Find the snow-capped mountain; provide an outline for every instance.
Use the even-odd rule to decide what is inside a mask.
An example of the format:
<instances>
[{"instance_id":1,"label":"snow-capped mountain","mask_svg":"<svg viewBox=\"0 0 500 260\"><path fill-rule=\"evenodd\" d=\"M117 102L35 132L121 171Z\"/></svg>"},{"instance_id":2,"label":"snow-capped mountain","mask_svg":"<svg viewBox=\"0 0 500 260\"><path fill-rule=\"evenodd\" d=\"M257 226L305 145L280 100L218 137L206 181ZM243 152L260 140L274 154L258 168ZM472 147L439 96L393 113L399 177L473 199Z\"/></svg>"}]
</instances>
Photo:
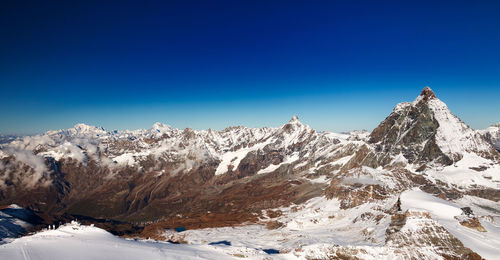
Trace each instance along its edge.
<instances>
[{"instance_id":1,"label":"snow-capped mountain","mask_svg":"<svg viewBox=\"0 0 500 260\"><path fill-rule=\"evenodd\" d=\"M284 194L270 194L267 202L257 208L267 205L279 205L286 201L276 202L274 197L294 193L288 199L303 199L321 194L321 189L312 187L327 185L329 179L356 150L364 141L366 134L362 132L349 134L320 133L301 123L295 115L287 124L277 128L259 128L231 127L221 131L207 130L175 129L159 123L147 130L125 131L108 131L104 129L80 124L68 130L50 131L42 135L22 137L2 146L2 180L6 190L0 196L7 201L15 193L18 201L22 198L18 190L26 190L26 201L29 197L28 189L39 187L57 195L51 194L51 201L55 196L57 201L38 203L30 206L39 209L61 204L57 200L65 201L73 213L104 218L122 216L126 218L131 217L140 221L151 221L163 216L173 209L157 210L152 201L173 201L198 193L205 194L192 199L196 204L198 199L214 197L214 201L220 200L220 193L226 193L225 186L232 186L243 190L250 176L252 180L262 181L274 175L282 175L271 186L286 186ZM114 186L123 197L110 197L105 210L92 208L93 213L87 212L86 203L106 193L108 188ZM220 207L215 201L215 205L205 205L199 209L202 213ZM187 214L186 209L178 209L168 214ZM300 185L288 184L295 179L300 180ZM237 211L244 211L244 205L239 205ZM221 187L213 190L214 183ZM244 196L238 193L228 196ZM14 172L20 172L12 179ZM173 182L182 184L173 186Z\"/></svg>"},{"instance_id":2,"label":"snow-capped mountain","mask_svg":"<svg viewBox=\"0 0 500 260\"><path fill-rule=\"evenodd\" d=\"M418 97L412 102L399 103L390 115L371 133L369 142L374 145L377 152L381 152L382 157L392 156L402 154L408 162L425 164L434 162L441 164L448 165L461 160L466 153L474 153L485 158L498 158L498 153L492 150L492 146L478 133L472 129L451 113L446 104L439 100L431 89L426 87Z\"/></svg>"},{"instance_id":3,"label":"snow-capped mountain","mask_svg":"<svg viewBox=\"0 0 500 260\"><path fill-rule=\"evenodd\" d=\"M500 123L491 126L483 130L479 130L478 132L484 136L484 138L498 150L500 151Z\"/></svg>"},{"instance_id":4,"label":"snow-capped mountain","mask_svg":"<svg viewBox=\"0 0 500 260\"><path fill-rule=\"evenodd\" d=\"M328 197L341 199L341 206L346 208L357 206L374 198L387 198L391 194L401 192L411 187L420 187L425 191L448 198L455 198L460 197L464 194L476 194L481 193L483 197L497 201L500 197L498 186L500 179L499 154L480 134L466 125L450 112L445 104L437 98L430 88L425 88L415 101L398 104L387 118L376 128L370 133L367 143L360 148L335 176L325 192ZM351 188L353 180L358 183L365 183L355 189Z\"/></svg>"},{"instance_id":5,"label":"snow-capped mountain","mask_svg":"<svg viewBox=\"0 0 500 260\"><path fill-rule=\"evenodd\" d=\"M140 226L140 237L200 243L228 226L252 224L241 228L243 233L256 232L262 236L276 236L275 240L291 242L269 243L273 247L298 257L327 258L333 251L338 257L347 253L364 258L395 254L397 248L408 248L398 253L403 258L466 257L478 253L489 256L490 252L467 240L476 238L478 230L461 232L468 226L480 227L496 234L500 195L500 156L493 145L498 139L498 125L483 131L473 130L455 116L430 88L425 88L414 101L401 103L371 132L357 131L343 134L319 132L304 124L295 115L287 124L274 128L230 127L220 131L208 130L177 129L157 122L149 129L114 131L82 124L66 130L49 131L41 135L18 137L0 144L0 205L17 204L33 210L48 223L77 216L93 220L112 219L119 222L105 227L114 232L123 231L123 223ZM418 197L432 202L432 197L419 196L428 193L454 204L453 216L449 215L443 221L427 207L420 209L411 203L412 196L402 196L418 192ZM419 254L412 253L411 247L423 246L422 239L430 241L427 249ZM169 233L164 230L176 227L188 228L188 233ZM231 254L253 255L251 250L243 246ZM470 207L474 214L462 215L456 208ZM266 247L256 240L253 247ZM313 234L319 234L317 239L305 239ZM496 236L489 244L496 246ZM432 227L434 235L425 227Z\"/></svg>"}]
</instances>

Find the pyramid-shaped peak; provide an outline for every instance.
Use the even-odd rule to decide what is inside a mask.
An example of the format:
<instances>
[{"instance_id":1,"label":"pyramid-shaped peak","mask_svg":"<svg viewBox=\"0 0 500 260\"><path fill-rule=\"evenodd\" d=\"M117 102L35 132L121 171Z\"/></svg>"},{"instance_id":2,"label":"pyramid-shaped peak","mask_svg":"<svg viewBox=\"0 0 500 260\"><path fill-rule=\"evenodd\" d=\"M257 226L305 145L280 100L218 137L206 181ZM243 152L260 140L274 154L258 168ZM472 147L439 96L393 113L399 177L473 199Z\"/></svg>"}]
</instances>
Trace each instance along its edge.
<instances>
[{"instance_id":1,"label":"pyramid-shaped peak","mask_svg":"<svg viewBox=\"0 0 500 260\"><path fill-rule=\"evenodd\" d=\"M437 98L435 94L431 88L427 86L422 90L420 95L417 98L414 103L417 103L426 102L429 100Z\"/></svg>"},{"instance_id":2,"label":"pyramid-shaped peak","mask_svg":"<svg viewBox=\"0 0 500 260\"><path fill-rule=\"evenodd\" d=\"M428 87L425 87L422 91L420 95L428 98L435 98L436 96L432 89L431 88L427 86Z\"/></svg>"},{"instance_id":3,"label":"pyramid-shaped peak","mask_svg":"<svg viewBox=\"0 0 500 260\"><path fill-rule=\"evenodd\" d=\"M293 115L293 116L289 121L289 123L301 123L299 120L298 116L297 115Z\"/></svg>"},{"instance_id":4,"label":"pyramid-shaped peak","mask_svg":"<svg viewBox=\"0 0 500 260\"><path fill-rule=\"evenodd\" d=\"M283 133L283 131L288 134L290 134L293 132L309 131L311 130L310 126L307 125L302 123L299 119L297 115L294 115L289 121L288 123L284 124L281 128L282 132L281 130L280 133Z\"/></svg>"},{"instance_id":5,"label":"pyramid-shaped peak","mask_svg":"<svg viewBox=\"0 0 500 260\"><path fill-rule=\"evenodd\" d=\"M475 131L462 122L459 118L452 114L446 104L437 98L435 94L429 87L425 87L413 103L407 102L398 104L391 114L376 128L374 129L370 135L369 143L375 144L384 153L396 156L401 152L408 162L413 163L425 163L432 162L440 164L449 165L460 160L467 153L475 152L483 158L495 158L491 151L491 146L486 143Z\"/></svg>"},{"instance_id":6,"label":"pyramid-shaped peak","mask_svg":"<svg viewBox=\"0 0 500 260\"><path fill-rule=\"evenodd\" d=\"M297 115L294 115L289 121L289 122L283 125L282 128L287 129L302 129L304 127L308 127L302 123L299 119Z\"/></svg>"}]
</instances>

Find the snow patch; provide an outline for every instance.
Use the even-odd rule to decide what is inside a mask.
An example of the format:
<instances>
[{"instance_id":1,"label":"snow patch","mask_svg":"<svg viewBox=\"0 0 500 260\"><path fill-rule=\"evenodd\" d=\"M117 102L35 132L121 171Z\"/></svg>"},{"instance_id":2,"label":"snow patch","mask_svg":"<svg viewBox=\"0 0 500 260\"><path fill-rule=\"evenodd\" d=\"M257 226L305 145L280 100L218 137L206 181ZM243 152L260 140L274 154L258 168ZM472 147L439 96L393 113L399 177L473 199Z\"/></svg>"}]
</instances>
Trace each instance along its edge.
<instances>
[{"instance_id":1,"label":"snow patch","mask_svg":"<svg viewBox=\"0 0 500 260\"><path fill-rule=\"evenodd\" d=\"M461 188L467 188L474 185L480 185L486 187L497 189L500 188L499 184L500 182L500 165L496 164L490 160L481 157L474 153L464 153L462 159L452 165L447 166L441 169L430 169L425 172L429 178L434 179L457 186ZM482 167L485 167L480 171L474 170Z\"/></svg>"},{"instance_id":2,"label":"snow patch","mask_svg":"<svg viewBox=\"0 0 500 260\"><path fill-rule=\"evenodd\" d=\"M220 175L225 173L229 170L229 166L230 166L234 167L231 169L237 169L242 159L250 152L256 151L263 148L267 145L269 144L269 140L268 142L259 143L254 145L250 147L243 148L236 151L228 152L222 155L221 161L218 166L216 170L215 175Z\"/></svg>"},{"instance_id":3,"label":"snow patch","mask_svg":"<svg viewBox=\"0 0 500 260\"><path fill-rule=\"evenodd\" d=\"M276 165L272 164L265 168L258 171L257 174L261 174L273 172L274 171L283 165L292 163L298 160L299 158L299 154L300 153L296 152L291 155L292 156L287 157L280 163Z\"/></svg>"}]
</instances>

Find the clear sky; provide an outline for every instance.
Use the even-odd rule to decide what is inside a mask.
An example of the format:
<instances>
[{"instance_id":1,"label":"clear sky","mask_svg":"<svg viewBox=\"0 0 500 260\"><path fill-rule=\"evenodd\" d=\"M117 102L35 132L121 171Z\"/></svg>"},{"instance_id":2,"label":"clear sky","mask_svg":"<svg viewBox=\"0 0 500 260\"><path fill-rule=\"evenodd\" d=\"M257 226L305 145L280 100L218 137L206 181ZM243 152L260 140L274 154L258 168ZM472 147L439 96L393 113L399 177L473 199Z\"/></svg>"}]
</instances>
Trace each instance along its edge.
<instances>
[{"instance_id":1,"label":"clear sky","mask_svg":"<svg viewBox=\"0 0 500 260\"><path fill-rule=\"evenodd\" d=\"M357 129L371 130L389 114L397 102L414 100L424 86L430 86L455 114L472 127L483 128L500 121L500 1L202 1L30 1L2 1L0 12L0 134L30 134L52 129L68 128L80 122L112 129L148 128L157 121L179 128L220 129L230 125L261 126L278 126L285 123L296 113L303 122L319 130L342 131Z\"/></svg>"}]
</instances>

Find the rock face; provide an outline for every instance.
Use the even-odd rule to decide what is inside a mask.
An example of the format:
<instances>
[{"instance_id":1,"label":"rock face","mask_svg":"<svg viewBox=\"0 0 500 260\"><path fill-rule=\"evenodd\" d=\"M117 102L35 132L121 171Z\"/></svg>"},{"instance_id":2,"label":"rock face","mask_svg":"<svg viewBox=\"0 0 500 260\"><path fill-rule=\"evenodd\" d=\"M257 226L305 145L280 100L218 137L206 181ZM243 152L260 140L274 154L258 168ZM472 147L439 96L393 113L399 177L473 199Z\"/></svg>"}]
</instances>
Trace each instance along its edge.
<instances>
[{"instance_id":1,"label":"rock face","mask_svg":"<svg viewBox=\"0 0 500 260\"><path fill-rule=\"evenodd\" d=\"M397 194L414 187L441 197L454 200L471 195L498 202L500 195L497 184L500 180L499 154L491 145L498 139L493 128L485 132L475 131L454 116L430 88L425 88L413 102L399 103L387 118L371 132L353 132L346 134L319 132L302 123L295 115L288 123L276 128L229 127L221 131L208 130L176 129L157 122L149 130L121 131L109 131L102 128L80 124L71 129L54 131L34 136L4 138L0 146L0 206L16 203L37 213L46 224L76 217L91 222L106 223L106 228L118 234L128 234L127 226L140 224L143 237L162 237L158 232L166 228L183 227L188 229L231 226L247 223L273 223L271 230L287 227L285 222L262 221L269 209L299 205L313 198L324 196L339 203L339 210L347 211L381 203L388 207L375 212L360 212L360 217L352 221L359 223L374 221L379 225L389 215L394 214L394 206L386 204L397 199ZM473 253L456 241L440 227L432 223L432 235L423 238L444 249L433 253L445 258L445 252L451 252L451 259ZM406 240L400 231L406 224L396 219L391 224L394 230L382 232L390 243L419 244L420 240ZM438 239L445 239L452 244L440 245ZM342 254L353 249L341 248L337 253ZM371 236L373 232L364 230L364 235ZM102 222L108 218L117 222ZM404 255L418 258L420 255Z\"/></svg>"}]
</instances>

